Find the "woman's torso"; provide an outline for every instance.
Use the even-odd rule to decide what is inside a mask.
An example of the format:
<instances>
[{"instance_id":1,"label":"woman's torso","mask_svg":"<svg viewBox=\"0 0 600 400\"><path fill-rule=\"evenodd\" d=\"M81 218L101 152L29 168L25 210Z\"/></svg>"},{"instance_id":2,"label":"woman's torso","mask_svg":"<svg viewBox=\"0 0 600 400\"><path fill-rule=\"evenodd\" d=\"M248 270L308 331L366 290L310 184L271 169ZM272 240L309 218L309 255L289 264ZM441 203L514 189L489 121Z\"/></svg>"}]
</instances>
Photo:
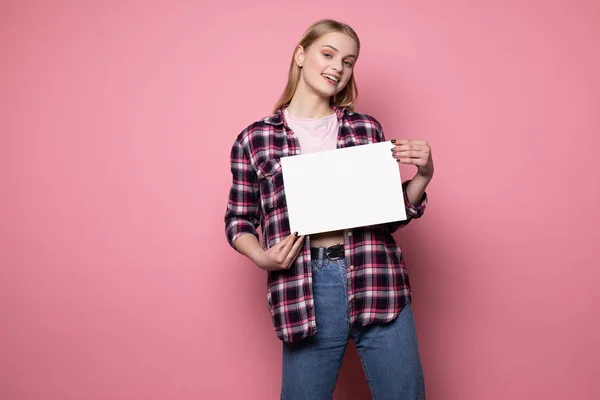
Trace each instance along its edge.
<instances>
[{"instance_id":1,"label":"woman's torso","mask_svg":"<svg viewBox=\"0 0 600 400\"><path fill-rule=\"evenodd\" d=\"M287 124L294 134L298 139L300 143L301 154L305 154L322 151L333 150L337 148L337 140L339 132L339 124L336 114L332 110L332 114L323 118L316 119L306 118L296 118L291 116L286 108L284 114ZM343 230L314 234L310 235L311 246L316 247L327 247L338 244L343 244L344 241Z\"/></svg>"}]
</instances>

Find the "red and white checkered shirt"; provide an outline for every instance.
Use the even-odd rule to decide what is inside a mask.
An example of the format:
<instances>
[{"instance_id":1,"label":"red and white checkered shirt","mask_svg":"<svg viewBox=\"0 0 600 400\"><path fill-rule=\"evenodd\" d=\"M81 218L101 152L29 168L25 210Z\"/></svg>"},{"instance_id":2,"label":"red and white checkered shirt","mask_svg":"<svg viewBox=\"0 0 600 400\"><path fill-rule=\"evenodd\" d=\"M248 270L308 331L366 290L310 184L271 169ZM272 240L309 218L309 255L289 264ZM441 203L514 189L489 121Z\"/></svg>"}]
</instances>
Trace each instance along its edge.
<instances>
[{"instance_id":1,"label":"red and white checkered shirt","mask_svg":"<svg viewBox=\"0 0 600 400\"><path fill-rule=\"evenodd\" d=\"M239 134L231 149L231 162L232 182L225 217L225 228L228 241L231 246L240 235L247 233L259 238L257 228L262 225L263 241L262 246L266 250L291 234L286 203L280 158L300 154L299 141L287 125L283 114L284 106L272 115L250 125ZM421 217L427 204L426 193L418 205L411 205L405 195L407 220L384 224L344 230L345 257L348 281L348 312L352 326L363 326L374 323L384 323L394 319L407 303L411 296L411 289L402 253L391 233L415 218ZM269 271L267 279L267 300L276 334L283 342L297 342L317 332L311 270L310 237L306 235L304 245L290 270ZM380 123L371 116L354 112L344 108L334 108L340 124L337 148L355 146L386 141ZM367 205L357 205L357 212Z\"/></svg>"}]
</instances>

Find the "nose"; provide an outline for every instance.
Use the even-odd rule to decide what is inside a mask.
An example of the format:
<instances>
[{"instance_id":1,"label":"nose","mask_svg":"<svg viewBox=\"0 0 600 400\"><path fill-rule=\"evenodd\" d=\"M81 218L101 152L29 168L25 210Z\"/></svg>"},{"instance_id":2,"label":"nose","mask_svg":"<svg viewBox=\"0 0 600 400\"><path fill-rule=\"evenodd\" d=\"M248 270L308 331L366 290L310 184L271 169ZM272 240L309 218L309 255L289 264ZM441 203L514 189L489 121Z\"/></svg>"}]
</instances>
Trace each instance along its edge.
<instances>
[{"instance_id":1,"label":"nose","mask_svg":"<svg viewBox=\"0 0 600 400\"><path fill-rule=\"evenodd\" d=\"M331 68L336 71L342 71L343 67L342 65L342 61L340 61L339 64L335 62L333 64L332 62Z\"/></svg>"}]
</instances>

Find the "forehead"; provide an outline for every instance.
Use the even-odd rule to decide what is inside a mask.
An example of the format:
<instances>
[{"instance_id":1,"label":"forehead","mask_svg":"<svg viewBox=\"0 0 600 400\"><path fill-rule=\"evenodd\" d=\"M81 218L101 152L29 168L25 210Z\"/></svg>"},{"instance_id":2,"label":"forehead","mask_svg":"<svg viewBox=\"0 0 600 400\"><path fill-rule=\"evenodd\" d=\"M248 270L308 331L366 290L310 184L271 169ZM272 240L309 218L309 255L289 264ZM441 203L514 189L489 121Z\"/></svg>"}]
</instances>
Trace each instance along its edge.
<instances>
[{"instance_id":1,"label":"forehead","mask_svg":"<svg viewBox=\"0 0 600 400\"><path fill-rule=\"evenodd\" d=\"M328 45L335 48L342 53L347 54L356 54L357 50L357 43L349 36L343 33L337 32L332 32L324 35L314 42L315 47L322 48L320 47Z\"/></svg>"}]
</instances>

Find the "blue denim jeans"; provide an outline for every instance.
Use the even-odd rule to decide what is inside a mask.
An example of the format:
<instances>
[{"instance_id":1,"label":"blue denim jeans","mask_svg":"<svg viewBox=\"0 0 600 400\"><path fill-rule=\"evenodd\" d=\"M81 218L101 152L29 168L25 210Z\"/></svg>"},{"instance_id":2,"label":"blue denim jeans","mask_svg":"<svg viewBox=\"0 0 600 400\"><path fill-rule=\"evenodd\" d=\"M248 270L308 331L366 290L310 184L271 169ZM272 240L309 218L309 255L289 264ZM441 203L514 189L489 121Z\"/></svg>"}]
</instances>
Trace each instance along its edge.
<instances>
[{"instance_id":1,"label":"blue denim jeans","mask_svg":"<svg viewBox=\"0 0 600 400\"><path fill-rule=\"evenodd\" d=\"M417 341L415 325L410 302L395 320L383 325L373 325L351 329L349 323L346 284L346 267L344 259L330 260L326 257L312 260L313 285L315 300L315 308L318 331L315 335L297 343L283 343L283 350L281 400L328 400L332 398L349 338L354 340L373 399L380 400L425 400L425 390L423 373Z\"/></svg>"}]
</instances>

